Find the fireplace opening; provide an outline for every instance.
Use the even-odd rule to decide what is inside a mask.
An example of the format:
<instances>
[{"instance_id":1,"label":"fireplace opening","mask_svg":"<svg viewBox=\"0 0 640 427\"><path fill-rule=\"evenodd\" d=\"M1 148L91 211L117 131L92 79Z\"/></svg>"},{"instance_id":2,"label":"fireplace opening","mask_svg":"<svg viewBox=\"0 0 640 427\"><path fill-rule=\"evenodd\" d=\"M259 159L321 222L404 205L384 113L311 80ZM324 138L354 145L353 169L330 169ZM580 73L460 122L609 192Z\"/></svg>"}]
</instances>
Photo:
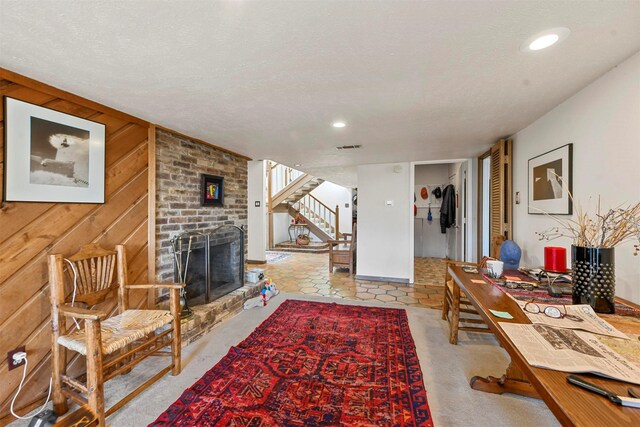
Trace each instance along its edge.
<instances>
[{"instance_id":1,"label":"fireplace opening","mask_svg":"<svg viewBox=\"0 0 640 427\"><path fill-rule=\"evenodd\" d=\"M209 303L236 289L242 287L244 283L244 232L242 228L230 225L225 225L208 232L186 232L174 237L172 241L172 247L174 251L174 280L185 283L184 293L188 306L195 306Z\"/></svg>"}]
</instances>

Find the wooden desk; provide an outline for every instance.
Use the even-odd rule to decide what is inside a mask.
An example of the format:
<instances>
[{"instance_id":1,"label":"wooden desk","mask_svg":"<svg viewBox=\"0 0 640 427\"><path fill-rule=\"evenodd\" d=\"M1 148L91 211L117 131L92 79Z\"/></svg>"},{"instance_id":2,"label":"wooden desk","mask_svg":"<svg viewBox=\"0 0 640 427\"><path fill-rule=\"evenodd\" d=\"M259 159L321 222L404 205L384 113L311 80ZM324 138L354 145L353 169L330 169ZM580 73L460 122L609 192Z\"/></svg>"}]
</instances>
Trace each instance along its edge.
<instances>
[{"instance_id":1,"label":"wooden desk","mask_svg":"<svg viewBox=\"0 0 640 427\"><path fill-rule=\"evenodd\" d=\"M490 283L473 283L471 279L482 279L481 275L465 273L460 267L452 266L449 271L454 281L454 298L460 298L460 290L463 290L511 358L511 362L505 374L501 378L491 377L472 377L470 384L473 389L494 393L513 393L543 399L563 426L640 426L640 409L636 409L617 406L604 398L570 384L565 380L568 373L533 367L527 362L502 329L497 322L524 323L531 323L514 300ZM628 396L626 388L632 384L609 380L588 374L588 380L621 395ZM514 319L498 319L489 313L489 309L506 311L513 315ZM606 318L609 322L616 326L614 318ZM457 324L457 319L452 319L453 324Z\"/></svg>"}]
</instances>

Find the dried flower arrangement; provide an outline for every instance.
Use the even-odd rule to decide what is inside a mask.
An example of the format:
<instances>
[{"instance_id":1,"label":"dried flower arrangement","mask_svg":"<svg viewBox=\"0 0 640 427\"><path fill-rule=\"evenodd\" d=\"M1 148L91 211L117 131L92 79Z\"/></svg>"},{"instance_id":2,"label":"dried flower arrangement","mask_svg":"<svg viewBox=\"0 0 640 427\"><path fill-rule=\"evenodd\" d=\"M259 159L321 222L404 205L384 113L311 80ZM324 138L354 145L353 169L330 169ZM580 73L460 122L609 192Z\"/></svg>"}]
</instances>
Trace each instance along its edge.
<instances>
[{"instance_id":1,"label":"dried flower arrangement","mask_svg":"<svg viewBox=\"0 0 640 427\"><path fill-rule=\"evenodd\" d=\"M555 215L547 214L560 225L541 232L536 232L540 240L551 240L561 237L571 238L574 246L594 248L613 248L628 240L637 240L638 243L634 244L634 255L638 255L640 251L640 202L624 207L620 206L606 210L601 209L600 198L594 213L582 209L579 205L575 205L577 213L576 218L561 218Z\"/></svg>"}]
</instances>

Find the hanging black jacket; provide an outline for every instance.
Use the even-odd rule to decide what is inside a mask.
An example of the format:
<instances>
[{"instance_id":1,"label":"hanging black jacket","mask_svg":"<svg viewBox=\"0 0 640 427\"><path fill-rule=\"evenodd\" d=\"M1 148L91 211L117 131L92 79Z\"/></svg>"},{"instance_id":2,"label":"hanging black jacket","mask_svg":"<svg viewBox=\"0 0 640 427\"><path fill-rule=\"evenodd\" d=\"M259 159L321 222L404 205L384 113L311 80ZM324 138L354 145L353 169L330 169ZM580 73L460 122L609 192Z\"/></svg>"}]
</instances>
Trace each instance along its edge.
<instances>
[{"instance_id":1,"label":"hanging black jacket","mask_svg":"<svg viewBox=\"0 0 640 427\"><path fill-rule=\"evenodd\" d=\"M446 186L443 192L442 198L442 202L440 214L440 220L441 232L446 235L446 229L454 225L456 221L456 199L455 190L454 186L450 184Z\"/></svg>"}]
</instances>

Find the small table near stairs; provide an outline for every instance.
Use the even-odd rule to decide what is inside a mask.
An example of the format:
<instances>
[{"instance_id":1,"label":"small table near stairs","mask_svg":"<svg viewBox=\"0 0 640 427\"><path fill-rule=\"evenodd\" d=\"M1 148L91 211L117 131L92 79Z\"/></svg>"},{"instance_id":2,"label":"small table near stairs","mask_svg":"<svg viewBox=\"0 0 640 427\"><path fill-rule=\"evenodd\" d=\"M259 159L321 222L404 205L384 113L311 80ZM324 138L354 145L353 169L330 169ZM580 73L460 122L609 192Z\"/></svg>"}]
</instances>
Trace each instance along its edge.
<instances>
[{"instance_id":1,"label":"small table near stairs","mask_svg":"<svg viewBox=\"0 0 640 427\"><path fill-rule=\"evenodd\" d=\"M306 234L308 235L310 234L310 230L307 223L293 223L289 225L288 229L288 233L290 238L290 242L293 242L298 235L302 233L299 233L303 231L306 229ZM294 230L294 236L292 236L291 231Z\"/></svg>"}]
</instances>

